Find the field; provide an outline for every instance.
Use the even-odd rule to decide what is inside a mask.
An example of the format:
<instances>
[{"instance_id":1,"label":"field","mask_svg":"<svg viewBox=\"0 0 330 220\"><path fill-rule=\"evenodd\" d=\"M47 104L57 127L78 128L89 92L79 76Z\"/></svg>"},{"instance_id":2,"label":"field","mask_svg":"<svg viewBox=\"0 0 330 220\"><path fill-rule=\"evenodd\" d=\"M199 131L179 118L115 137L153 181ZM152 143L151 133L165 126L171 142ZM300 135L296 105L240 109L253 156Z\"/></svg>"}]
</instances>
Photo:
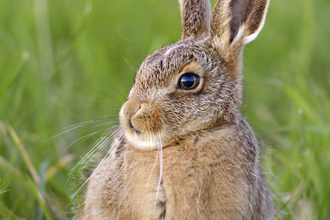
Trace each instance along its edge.
<instances>
[{"instance_id":1,"label":"field","mask_svg":"<svg viewBox=\"0 0 330 220\"><path fill-rule=\"evenodd\" d=\"M176 0L123 0L119 1L83 0L1 0L0 5L0 219L72 219L74 211L81 201L83 164L78 163L92 148L97 140L114 125L118 124L118 109L124 101L133 83L136 70L147 55L164 45L174 42L180 38L181 30L179 5ZM278 219L325 220L330 219L330 27L330 0L272 0L264 28L256 40L246 46L244 57L244 103L241 110L257 134L262 145L262 163L274 195ZM77 169L70 171L77 164Z\"/></svg>"}]
</instances>

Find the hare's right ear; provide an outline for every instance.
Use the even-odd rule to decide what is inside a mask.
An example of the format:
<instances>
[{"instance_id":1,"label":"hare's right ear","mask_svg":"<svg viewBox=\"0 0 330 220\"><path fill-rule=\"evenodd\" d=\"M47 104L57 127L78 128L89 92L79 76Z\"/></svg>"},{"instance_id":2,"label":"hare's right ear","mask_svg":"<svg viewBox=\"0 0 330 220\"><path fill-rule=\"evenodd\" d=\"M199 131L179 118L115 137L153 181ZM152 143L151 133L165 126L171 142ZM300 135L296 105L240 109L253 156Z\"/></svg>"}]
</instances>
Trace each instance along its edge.
<instances>
[{"instance_id":1,"label":"hare's right ear","mask_svg":"<svg viewBox=\"0 0 330 220\"><path fill-rule=\"evenodd\" d=\"M181 11L181 21L183 30L182 35L182 39L184 39L192 36L193 37L198 37L206 35L210 34L209 33L210 26L211 8L210 1L208 0L179 0Z\"/></svg>"},{"instance_id":2,"label":"hare's right ear","mask_svg":"<svg viewBox=\"0 0 330 220\"><path fill-rule=\"evenodd\" d=\"M269 3L269 0L218 0L212 12L211 23L211 28L210 32L215 48L222 53L226 53L237 52L237 56L242 52L244 45L250 42L255 39L261 30L265 21L267 11Z\"/></svg>"}]
</instances>

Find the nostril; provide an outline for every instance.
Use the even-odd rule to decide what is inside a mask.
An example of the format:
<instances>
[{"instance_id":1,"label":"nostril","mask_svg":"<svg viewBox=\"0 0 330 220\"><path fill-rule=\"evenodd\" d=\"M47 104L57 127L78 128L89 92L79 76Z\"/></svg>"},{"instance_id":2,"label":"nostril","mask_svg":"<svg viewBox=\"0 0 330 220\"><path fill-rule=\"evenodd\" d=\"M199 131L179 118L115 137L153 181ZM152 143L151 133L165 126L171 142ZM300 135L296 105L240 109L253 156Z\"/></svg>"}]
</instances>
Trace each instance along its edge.
<instances>
[{"instance_id":1,"label":"nostril","mask_svg":"<svg viewBox=\"0 0 330 220\"><path fill-rule=\"evenodd\" d=\"M132 130L138 134L140 134L140 131L139 131L135 128L134 127L130 119L129 121L129 125Z\"/></svg>"},{"instance_id":2,"label":"nostril","mask_svg":"<svg viewBox=\"0 0 330 220\"><path fill-rule=\"evenodd\" d=\"M142 104L140 103L136 103L136 104L132 106L131 112L131 116L135 115L142 107Z\"/></svg>"},{"instance_id":3,"label":"nostril","mask_svg":"<svg viewBox=\"0 0 330 220\"><path fill-rule=\"evenodd\" d=\"M130 117L132 117L138 113L141 109L142 108L142 104L138 104L140 105L134 107L131 112L130 115Z\"/></svg>"},{"instance_id":4,"label":"nostril","mask_svg":"<svg viewBox=\"0 0 330 220\"><path fill-rule=\"evenodd\" d=\"M123 112L126 118L128 118L128 119L132 117L142 108L142 104L134 100L129 100L123 105L122 110L123 108Z\"/></svg>"},{"instance_id":5,"label":"nostril","mask_svg":"<svg viewBox=\"0 0 330 220\"><path fill-rule=\"evenodd\" d=\"M130 119L129 121L129 125L131 129L135 129L134 128L132 124Z\"/></svg>"}]
</instances>

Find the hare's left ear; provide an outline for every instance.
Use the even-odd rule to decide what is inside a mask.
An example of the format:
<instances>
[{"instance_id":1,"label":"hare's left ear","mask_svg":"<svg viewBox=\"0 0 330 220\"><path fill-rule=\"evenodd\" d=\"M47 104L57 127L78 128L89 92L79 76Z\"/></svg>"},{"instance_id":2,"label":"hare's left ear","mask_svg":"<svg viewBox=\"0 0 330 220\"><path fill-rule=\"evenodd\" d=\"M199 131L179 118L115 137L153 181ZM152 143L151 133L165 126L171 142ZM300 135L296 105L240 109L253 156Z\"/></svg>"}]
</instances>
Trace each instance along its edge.
<instances>
[{"instance_id":1,"label":"hare's left ear","mask_svg":"<svg viewBox=\"0 0 330 220\"><path fill-rule=\"evenodd\" d=\"M210 1L208 0L179 0L181 11L181 20L183 31L182 35L182 39L184 39L192 36L193 37L198 37L206 35L204 34L209 34L210 24L211 8Z\"/></svg>"},{"instance_id":2,"label":"hare's left ear","mask_svg":"<svg viewBox=\"0 0 330 220\"><path fill-rule=\"evenodd\" d=\"M264 24L269 3L269 0L218 0L212 12L211 23L211 37L217 49L223 52L225 51L230 52L228 49L236 49L237 52L242 50L245 44L250 42L255 39L261 30Z\"/></svg>"}]
</instances>

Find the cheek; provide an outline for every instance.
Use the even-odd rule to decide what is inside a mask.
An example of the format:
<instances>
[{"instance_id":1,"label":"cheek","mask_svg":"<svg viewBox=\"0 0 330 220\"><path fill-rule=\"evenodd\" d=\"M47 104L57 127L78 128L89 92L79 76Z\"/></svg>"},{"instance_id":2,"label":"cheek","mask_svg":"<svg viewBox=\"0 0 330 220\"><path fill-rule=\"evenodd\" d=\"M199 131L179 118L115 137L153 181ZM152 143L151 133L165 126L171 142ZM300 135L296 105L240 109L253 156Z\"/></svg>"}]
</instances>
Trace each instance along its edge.
<instances>
[{"instance_id":1,"label":"cheek","mask_svg":"<svg viewBox=\"0 0 330 220\"><path fill-rule=\"evenodd\" d=\"M179 98L174 101L168 101L168 105L169 107L165 109L164 113L164 121L169 126L163 126L166 128L170 128L174 134L184 134L189 132L196 131L209 128L213 126L218 121L219 115L219 100L213 100L205 101L209 97L199 96L196 95L195 97L187 97L183 100L179 101L178 102Z\"/></svg>"},{"instance_id":2,"label":"cheek","mask_svg":"<svg viewBox=\"0 0 330 220\"><path fill-rule=\"evenodd\" d=\"M181 134L181 133L192 129L196 123L197 122L198 114L196 116L196 107L193 105L189 103L192 101L186 101L180 100L180 98L174 100L173 99L164 101L163 106L165 106L161 109L164 120L164 124L165 122L164 128L173 132L175 132Z\"/></svg>"}]
</instances>

